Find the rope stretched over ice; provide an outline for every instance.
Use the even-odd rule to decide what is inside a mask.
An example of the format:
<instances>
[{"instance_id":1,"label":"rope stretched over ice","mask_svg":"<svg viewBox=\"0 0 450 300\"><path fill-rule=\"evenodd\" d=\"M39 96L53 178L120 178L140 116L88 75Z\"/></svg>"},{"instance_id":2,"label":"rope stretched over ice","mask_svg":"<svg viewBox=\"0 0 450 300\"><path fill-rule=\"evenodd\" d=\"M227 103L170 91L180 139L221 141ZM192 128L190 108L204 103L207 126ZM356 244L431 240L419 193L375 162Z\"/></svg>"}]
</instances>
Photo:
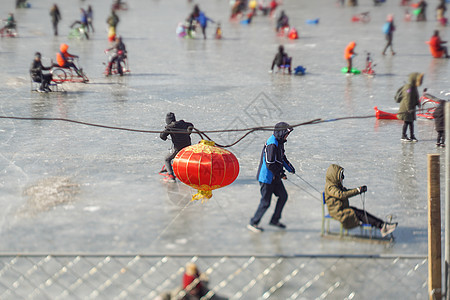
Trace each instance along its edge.
<instances>
[{"instance_id":1,"label":"rope stretched over ice","mask_svg":"<svg viewBox=\"0 0 450 300\"><path fill-rule=\"evenodd\" d=\"M25 120L38 121L59 121L94 127L116 130L140 133L144 133L159 134L164 132L167 133L171 133L175 131L147 130L105 125L87 122L64 118L40 117L27 117L5 116L0 115L0 119L7 119L25 121ZM200 130L193 127L192 131L198 134L202 139L213 140L206 134L219 133L245 132L243 135L230 144L226 145L223 145L216 143L217 146L224 148L231 147L235 145L251 134L258 131L273 131L275 126L261 126L257 127L253 127L237 129L204 130ZM373 115L355 116L351 116L328 119L323 119L319 118L304 122L291 125L289 126L293 128L309 125L314 125L324 123L356 119L365 119L374 118L377 116ZM176 134L191 134L191 131L181 131Z\"/></svg>"}]
</instances>

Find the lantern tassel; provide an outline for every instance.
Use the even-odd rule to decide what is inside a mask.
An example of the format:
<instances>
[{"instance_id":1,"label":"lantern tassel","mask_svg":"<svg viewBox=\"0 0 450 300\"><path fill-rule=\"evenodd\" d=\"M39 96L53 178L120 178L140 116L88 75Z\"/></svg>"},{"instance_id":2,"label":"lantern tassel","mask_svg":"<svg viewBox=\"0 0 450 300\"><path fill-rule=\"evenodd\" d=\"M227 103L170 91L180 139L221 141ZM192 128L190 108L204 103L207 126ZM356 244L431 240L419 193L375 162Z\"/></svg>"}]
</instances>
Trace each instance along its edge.
<instances>
[{"instance_id":1,"label":"lantern tassel","mask_svg":"<svg viewBox=\"0 0 450 300\"><path fill-rule=\"evenodd\" d=\"M191 201L200 200L201 200L203 204L203 202L206 201L212 197L212 191L210 190L198 190L198 192L192 196L192 197Z\"/></svg>"}]
</instances>

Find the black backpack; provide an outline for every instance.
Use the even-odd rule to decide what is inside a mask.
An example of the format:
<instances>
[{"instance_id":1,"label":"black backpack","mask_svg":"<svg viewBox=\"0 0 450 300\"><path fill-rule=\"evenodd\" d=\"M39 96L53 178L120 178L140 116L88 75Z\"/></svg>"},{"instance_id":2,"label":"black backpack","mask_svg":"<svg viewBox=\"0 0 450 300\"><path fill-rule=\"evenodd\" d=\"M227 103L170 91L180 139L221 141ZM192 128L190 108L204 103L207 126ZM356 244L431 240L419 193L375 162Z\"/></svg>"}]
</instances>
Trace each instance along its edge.
<instances>
[{"instance_id":1,"label":"black backpack","mask_svg":"<svg viewBox=\"0 0 450 300\"><path fill-rule=\"evenodd\" d=\"M394 97L394 100L398 103L400 103L402 99L403 92L404 86L403 86L399 88L396 93Z\"/></svg>"}]
</instances>

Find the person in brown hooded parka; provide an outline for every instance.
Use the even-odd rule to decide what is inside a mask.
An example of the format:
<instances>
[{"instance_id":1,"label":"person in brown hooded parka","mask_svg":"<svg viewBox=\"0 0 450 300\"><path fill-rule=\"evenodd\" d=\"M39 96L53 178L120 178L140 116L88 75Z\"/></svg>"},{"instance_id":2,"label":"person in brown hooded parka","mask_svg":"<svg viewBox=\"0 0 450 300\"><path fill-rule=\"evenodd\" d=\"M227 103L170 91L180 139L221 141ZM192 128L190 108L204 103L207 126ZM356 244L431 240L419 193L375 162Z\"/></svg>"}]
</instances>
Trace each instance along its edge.
<instances>
[{"instance_id":1,"label":"person in brown hooded parka","mask_svg":"<svg viewBox=\"0 0 450 300\"><path fill-rule=\"evenodd\" d=\"M408 82L403 86L402 91L399 110L397 116L398 119L404 121L401 140L409 142L418 142L414 134L414 122L416 119L416 106L420 106L418 87L422 84L424 75L425 74L416 72L409 74ZM410 132L410 138L407 137L407 130L409 126Z\"/></svg>"},{"instance_id":2,"label":"person in brown hooded parka","mask_svg":"<svg viewBox=\"0 0 450 300\"><path fill-rule=\"evenodd\" d=\"M342 223L345 229L351 229L359 226L363 223L372 225L372 226L380 229L383 237L393 232L397 228L397 223L388 223L372 215L365 211L349 205L349 198L367 191L367 186L362 186L358 188L348 189L343 186L344 172L344 168L335 164L331 164L328 168L326 174L325 199L329 214L334 219Z\"/></svg>"}]
</instances>

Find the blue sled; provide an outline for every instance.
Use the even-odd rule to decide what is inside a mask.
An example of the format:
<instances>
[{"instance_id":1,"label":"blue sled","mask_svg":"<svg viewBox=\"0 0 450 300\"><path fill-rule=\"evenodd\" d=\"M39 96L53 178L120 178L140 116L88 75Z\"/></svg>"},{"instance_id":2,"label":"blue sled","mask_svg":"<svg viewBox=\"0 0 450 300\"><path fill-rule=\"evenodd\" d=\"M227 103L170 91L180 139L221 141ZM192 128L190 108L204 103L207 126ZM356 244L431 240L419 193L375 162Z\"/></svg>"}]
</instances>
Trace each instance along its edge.
<instances>
[{"instance_id":1,"label":"blue sled","mask_svg":"<svg viewBox=\"0 0 450 300\"><path fill-rule=\"evenodd\" d=\"M308 20L307 19L306 24L310 24L314 25L319 23L319 18L315 19Z\"/></svg>"},{"instance_id":2,"label":"blue sled","mask_svg":"<svg viewBox=\"0 0 450 300\"><path fill-rule=\"evenodd\" d=\"M305 75L306 71L306 70L307 69L302 66L297 66L294 70L294 75Z\"/></svg>"}]
</instances>

